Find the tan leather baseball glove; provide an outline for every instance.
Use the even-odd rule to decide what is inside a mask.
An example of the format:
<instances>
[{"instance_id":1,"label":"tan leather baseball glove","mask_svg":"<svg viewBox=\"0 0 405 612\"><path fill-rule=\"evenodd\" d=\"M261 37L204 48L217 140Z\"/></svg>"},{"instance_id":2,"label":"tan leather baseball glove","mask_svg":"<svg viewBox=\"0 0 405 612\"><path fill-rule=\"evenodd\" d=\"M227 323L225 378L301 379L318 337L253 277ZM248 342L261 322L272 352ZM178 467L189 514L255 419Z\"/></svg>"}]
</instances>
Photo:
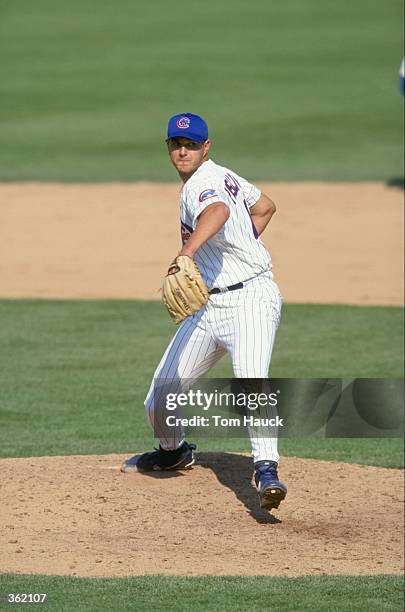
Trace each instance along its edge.
<instances>
[{"instance_id":1,"label":"tan leather baseball glove","mask_svg":"<svg viewBox=\"0 0 405 612\"><path fill-rule=\"evenodd\" d=\"M165 276L162 289L162 300L177 326L180 323L187 317L198 311L201 307L207 303L209 295L208 290L197 265L194 260L187 256L177 256L169 268L169 273Z\"/></svg>"}]
</instances>

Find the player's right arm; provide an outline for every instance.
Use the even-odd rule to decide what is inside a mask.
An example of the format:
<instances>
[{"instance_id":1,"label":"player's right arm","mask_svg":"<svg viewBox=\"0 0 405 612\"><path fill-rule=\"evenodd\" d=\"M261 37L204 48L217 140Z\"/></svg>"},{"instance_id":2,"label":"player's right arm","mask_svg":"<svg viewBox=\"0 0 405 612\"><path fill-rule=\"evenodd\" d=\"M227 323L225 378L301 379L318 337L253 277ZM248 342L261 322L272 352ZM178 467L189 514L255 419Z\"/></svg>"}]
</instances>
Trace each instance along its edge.
<instances>
[{"instance_id":1,"label":"player's right arm","mask_svg":"<svg viewBox=\"0 0 405 612\"><path fill-rule=\"evenodd\" d=\"M219 231L228 219L230 214L229 208L224 202L216 202L207 206L198 217L197 223L195 229L183 247L179 254L180 255L186 255L193 258L195 254L202 245Z\"/></svg>"},{"instance_id":2,"label":"player's right arm","mask_svg":"<svg viewBox=\"0 0 405 612\"><path fill-rule=\"evenodd\" d=\"M267 196L262 193L255 204L250 207L249 212L250 212L252 221L257 231L260 236L267 226L276 211L276 206L272 200Z\"/></svg>"}]
</instances>

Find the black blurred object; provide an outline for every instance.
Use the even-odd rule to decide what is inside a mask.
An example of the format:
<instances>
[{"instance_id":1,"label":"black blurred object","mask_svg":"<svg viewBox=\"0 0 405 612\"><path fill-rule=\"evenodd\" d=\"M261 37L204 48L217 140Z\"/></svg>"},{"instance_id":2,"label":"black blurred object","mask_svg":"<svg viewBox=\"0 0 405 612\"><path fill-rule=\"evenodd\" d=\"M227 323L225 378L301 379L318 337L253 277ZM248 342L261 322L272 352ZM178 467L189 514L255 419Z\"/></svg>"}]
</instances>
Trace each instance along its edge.
<instances>
[{"instance_id":1,"label":"black blurred object","mask_svg":"<svg viewBox=\"0 0 405 612\"><path fill-rule=\"evenodd\" d=\"M386 182L386 185L389 187L400 188L398 189L404 190L405 188L405 177L393 177Z\"/></svg>"}]
</instances>

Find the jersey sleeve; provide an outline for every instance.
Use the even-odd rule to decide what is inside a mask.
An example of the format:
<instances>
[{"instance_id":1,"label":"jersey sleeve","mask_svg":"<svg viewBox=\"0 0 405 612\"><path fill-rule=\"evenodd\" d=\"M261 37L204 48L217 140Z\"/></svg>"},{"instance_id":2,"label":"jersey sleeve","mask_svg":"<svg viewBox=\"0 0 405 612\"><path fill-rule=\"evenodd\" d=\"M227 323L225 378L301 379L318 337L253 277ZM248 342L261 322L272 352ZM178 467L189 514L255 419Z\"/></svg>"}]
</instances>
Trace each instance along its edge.
<instances>
[{"instance_id":1,"label":"jersey sleeve","mask_svg":"<svg viewBox=\"0 0 405 612\"><path fill-rule=\"evenodd\" d=\"M195 229L200 214L211 204L217 202L223 202L228 206L230 205L224 189L220 183L214 179L207 179L195 184L186 190L184 194L187 209L191 219L192 219L192 228Z\"/></svg>"},{"instance_id":2,"label":"jersey sleeve","mask_svg":"<svg viewBox=\"0 0 405 612\"><path fill-rule=\"evenodd\" d=\"M261 195L261 190L243 178L238 176L238 181L241 186L246 204L250 208L257 202Z\"/></svg>"}]
</instances>

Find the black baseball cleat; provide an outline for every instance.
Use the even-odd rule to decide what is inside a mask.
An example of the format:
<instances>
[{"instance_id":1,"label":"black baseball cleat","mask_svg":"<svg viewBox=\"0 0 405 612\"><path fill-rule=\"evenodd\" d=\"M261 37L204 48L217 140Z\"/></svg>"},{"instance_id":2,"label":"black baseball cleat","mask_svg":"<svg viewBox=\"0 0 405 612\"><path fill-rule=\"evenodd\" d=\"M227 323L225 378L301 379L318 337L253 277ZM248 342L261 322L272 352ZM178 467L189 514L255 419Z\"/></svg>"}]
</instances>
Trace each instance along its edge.
<instances>
[{"instance_id":1,"label":"black baseball cleat","mask_svg":"<svg viewBox=\"0 0 405 612\"><path fill-rule=\"evenodd\" d=\"M121 466L121 472L147 472L158 471L181 470L190 469L195 462L195 458L193 452L196 448L196 444L190 444L184 441L178 449L169 451L162 449L159 444L159 448L141 455L136 455L124 461Z\"/></svg>"},{"instance_id":2,"label":"black baseball cleat","mask_svg":"<svg viewBox=\"0 0 405 612\"><path fill-rule=\"evenodd\" d=\"M254 464L255 471L254 475L256 487L259 494L260 504L261 508L268 510L279 507L280 502L286 497L287 491L287 486L279 480L277 471L278 465L276 461L259 461Z\"/></svg>"}]
</instances>

